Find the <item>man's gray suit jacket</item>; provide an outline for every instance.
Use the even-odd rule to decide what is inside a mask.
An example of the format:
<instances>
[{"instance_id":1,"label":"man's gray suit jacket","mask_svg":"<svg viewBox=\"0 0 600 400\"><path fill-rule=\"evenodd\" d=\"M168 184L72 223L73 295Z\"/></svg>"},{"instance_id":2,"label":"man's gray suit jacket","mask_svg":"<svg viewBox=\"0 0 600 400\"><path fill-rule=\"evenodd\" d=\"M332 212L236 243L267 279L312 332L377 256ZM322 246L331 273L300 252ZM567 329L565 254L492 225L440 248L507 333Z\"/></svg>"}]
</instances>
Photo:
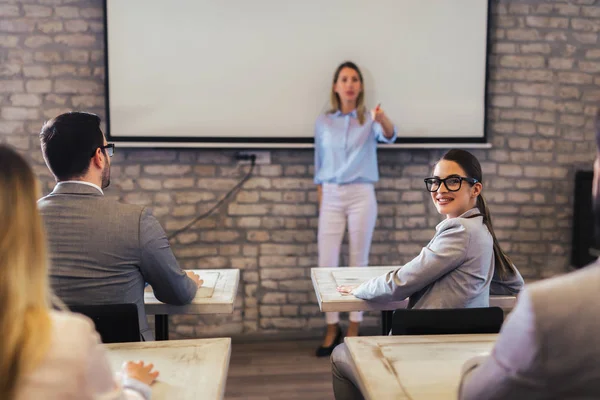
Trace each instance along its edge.
<instances>
[{"instance_id":1,"label":"man's gray suit jacket","mask_svg":"<svg viewBox=\"0 0 600 400\"><path fill-rule=\"evenodd\" d=\"M600 263L596 262L576 272L531 284L520 294L517 305L504 324L491 355L485 358L475 358L465 364L459 396L461 400L474 399L481 400L500 399L523 400L548 399L600 399Z\"/></svg>"},{"instance_id":2,"label":"man's gray suit jacket","mask_svg":"<svg viewBox=\"0 0 600 400\"><path fill-rule=\"evenodd\" d=\"M165 234L159 223L146 208L136 205L129 205L107 199L97 188L85 184L60 182L51 193L38 201L38 207L43 219L47 234L51 259L50 272L50 283L55 294L68 305L124 303L136 303L142 340L153 340L153 335L148 325L144 306L143 293L146 281L151 285L157 298L164 303L179 305L188 304L194 297L198 287L179 266L172 252Z\"/></svg>"}]
</instances>

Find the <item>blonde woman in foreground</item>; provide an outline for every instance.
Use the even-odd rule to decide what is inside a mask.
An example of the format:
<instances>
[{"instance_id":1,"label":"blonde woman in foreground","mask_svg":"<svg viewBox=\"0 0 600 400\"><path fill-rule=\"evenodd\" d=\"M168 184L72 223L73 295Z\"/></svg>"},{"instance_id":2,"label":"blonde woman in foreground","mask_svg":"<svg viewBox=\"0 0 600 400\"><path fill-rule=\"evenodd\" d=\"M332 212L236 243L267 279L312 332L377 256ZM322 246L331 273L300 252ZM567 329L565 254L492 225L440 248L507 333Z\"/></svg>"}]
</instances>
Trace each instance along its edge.
<instances>
[{"instance_id":1,"label":"blonde woman in foreground","mask_svg":"<svg viewBox=\"0 0 600 400\"><path fill-rule=\"evenodd\" d=\"M104 349L91 321L81 315L51 310L47 273L47 258L45 237L35 201L40 197L37 181L31 169L24 159L7 146L0 145L0 219L2 226L0 233L0 302L3 306L0 316L0 399L10 400L43 399L47 400L92 399L151 399L151 386L158 375L151 364L126 362L121 372L122 380L117 383L109 365Z\"/></svg>"}]
</instances>

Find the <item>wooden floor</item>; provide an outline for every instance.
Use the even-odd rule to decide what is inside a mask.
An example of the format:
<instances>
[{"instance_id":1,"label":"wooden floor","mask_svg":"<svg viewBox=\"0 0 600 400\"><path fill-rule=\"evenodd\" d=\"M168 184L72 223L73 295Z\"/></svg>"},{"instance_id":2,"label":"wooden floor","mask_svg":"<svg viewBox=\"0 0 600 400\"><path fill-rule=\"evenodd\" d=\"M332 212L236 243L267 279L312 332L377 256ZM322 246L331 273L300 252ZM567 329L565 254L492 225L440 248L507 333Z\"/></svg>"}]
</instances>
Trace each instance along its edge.
<instances>
[{"instance_id":1,"label":"wooden floor","mask_svg":"<svg viewBox=\"0 0 600 400\"><path fill-rule=\"evenodd\" d=\"M226 400L326 400L333 399L330 362L328 357L318 358L313 354L320 342L316 341L302 340L300 341L277 341L237 344L233 343L225 396Z\"/></svg>"}]
</instances>

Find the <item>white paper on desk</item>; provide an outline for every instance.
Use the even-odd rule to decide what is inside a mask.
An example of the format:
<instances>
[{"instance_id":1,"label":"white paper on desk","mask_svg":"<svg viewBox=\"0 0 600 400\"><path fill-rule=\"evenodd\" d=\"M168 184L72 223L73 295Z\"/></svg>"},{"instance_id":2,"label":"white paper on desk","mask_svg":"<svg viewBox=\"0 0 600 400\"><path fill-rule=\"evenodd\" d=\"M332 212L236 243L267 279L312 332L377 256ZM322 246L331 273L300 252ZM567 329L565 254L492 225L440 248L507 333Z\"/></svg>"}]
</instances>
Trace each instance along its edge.
<instances>
[{"instance_id":1,"label":"white paper on desk","mask_svg":"<svg viewBox=\"0 0 600 400\"><path fill-rule=\"evenodd\" d=\"M376 272L362 269L345 268L338 271L333 271L332 274L333 277L337 286L354 286L359 285L365 282L378 275Z\"/></svg>"},{"instance_id":2,"label":"white paper on desk","mask_svg":"<svg viewBox=\"0 0 600 400\"><path fill-rule=\"evenodd\" d=\"M199 287L197 292L194 298L208 298L212 297L215 289L216 284L221 273L214 271L209 272L199 272L198 274L200 278L204 281L201 287ZM149 286L144 290L147 292L152 292L152 288Z\"/></svg>"}]
</instances>

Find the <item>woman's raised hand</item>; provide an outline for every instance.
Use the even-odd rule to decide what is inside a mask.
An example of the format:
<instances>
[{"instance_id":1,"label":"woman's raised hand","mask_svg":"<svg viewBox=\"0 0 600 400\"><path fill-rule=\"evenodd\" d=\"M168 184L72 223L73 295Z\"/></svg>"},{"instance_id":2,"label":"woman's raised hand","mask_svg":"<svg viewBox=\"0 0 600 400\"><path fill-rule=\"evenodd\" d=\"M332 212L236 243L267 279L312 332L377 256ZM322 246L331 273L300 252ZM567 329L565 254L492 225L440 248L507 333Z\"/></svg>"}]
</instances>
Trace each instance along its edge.
<instances>
[{"instance_id":1,"label":"woman's raised hand","mask_svg":"<svg viewBox=\"0 0 600 400\"><path fill-rule=\"evenodd\" d=\"M379 123L381 123L382 122L385 115L384 111L381 108L381 103L380 103L372 110L371 111L371 116L373 120Z\"/></svg>"}]
</instances>

